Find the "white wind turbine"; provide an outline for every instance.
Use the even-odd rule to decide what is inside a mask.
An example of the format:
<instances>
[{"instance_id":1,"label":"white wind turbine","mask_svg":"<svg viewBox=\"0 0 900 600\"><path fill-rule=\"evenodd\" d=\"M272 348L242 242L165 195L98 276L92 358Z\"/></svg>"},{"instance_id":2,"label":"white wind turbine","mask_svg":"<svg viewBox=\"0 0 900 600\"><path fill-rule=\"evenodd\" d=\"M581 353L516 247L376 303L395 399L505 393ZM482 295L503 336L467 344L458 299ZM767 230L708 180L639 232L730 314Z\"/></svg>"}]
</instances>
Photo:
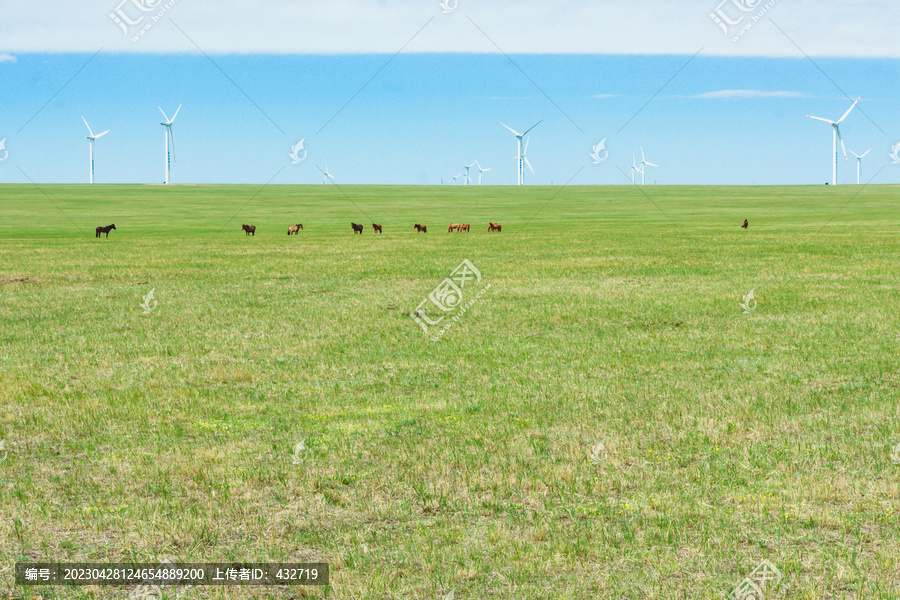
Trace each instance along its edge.
<instances>
[{"instance_id":1,"label":"white wind turbine","mask_svg":"<svg viewBox=\"0 0 900 600\"><path fill-rule=\"evenodd\" d=\"M530 164L526 156L528 143L526 139L523 149L523 138L526 135L543 121L542 120L521 134L501 122L502 125L509 130L516 136L518 143L518 155L516 159L518 162L518 185L524 185L524 166L527 164L530 170L534 173L533 167Z\"/></svg>"},{"instance_id":2,"label":"white wind turbine","mask_svg":"<svg viewBox=\"0 0 900 600\"><path fill-rule=\"evenodd\" d=\"M634 152L633 155L633 165L631 169L630 170L630 174L633 186L635 183L635 173L637 172L641 172L641 171L636 165L636 160Z\"/></svg>"},{"instance_id":3,"label":"white wind turbine","mask_svg":"<svg viewBox=\"0 0 900 600\"><path fill-rule=\"evenodd\" d=\"M175 151L174 144L174 138L172 132L172 125L182 105L180 104L173 117L169 119L162 109L158 107L166 121L159 124L165 127L165 183L170 184L170 163L174 156ZM171 155L171 159L170 158L169 145L170 139L172 146Z\"/></svg>"},{"instance_id":4,"label":"white wind turbine","mask_svg":"<svg viewBox=\"0 0 900 600\"><path fill-rule=\"evenodd\" d=\"M463 161L465 172L464 185L468 185L470 181L474 183L472 179L470 178L469 173L470 169L477 164L477 161L471 164L467 164Z\"/></svg>"},{"instance_id":5,"label":"white wind turbine","mask_svg":"<svg viewBox=\"0 0 900 600\"><path fill-rule=\"evenodd\" d=\"M658 167L658 165L646 161L643 149L641 146L642 158L641 166L639 170L642 176L642 185L646 184L645 183L645 174L646 166Z\"/></svg>"},{"instance_id":6,"label":"white wind turbine","mask_svg":"<svg viewBox=\"0 0 900 600\"><path fill-rule=\"evenodd\" d=\"M328 171L327 162L326 160L324 170L317 165L316 166L324 176L323 185L328 183L330 178L335 183L335 177Z\"/></svg>"},{"instance_id":7,"label":"white wind turbine","mask_svg":"<svg viewBox=\"0 0 900 600\"><path fill-rule=\"evenodd\" d=\"M856 158L858 162L857 177L857 185L859 185L861 181L860 179L861 173L861 159L867 155L871 150L871 148L861 155L856 154L855 152L851 152Z\"/></svg>"},{"instance_id":8,"label":"white wind turbine","mask_svg":"<svg viewBox=\"0 0 900 600\"><path fill-rule=\"evenodd\" d=\"M809 119L810 118L828 123L833 127L833 153L834 157L833 170L833 176L832 185L837 185L837 165L838 161L837 144L837 140L840 139L842 148L844 151L845 160L848 160L839 127L840 123L844 121L859 101L860 101L861 97L859 97L841 118L835 122L827 119L806 115Z\"/></svg>"},{"instance_id":9,"label":"white wind turbine","mask_svg":"<svg viewBox=\"0 0 900 600\"><path fill-rule=\"evenodd\" d=\"M478 164L479 179L479 186L482 185L482 174L485 172L491 171L493 169L491 168L483 169L477 161L476 160L476 164Z\"/></svg>"},{"instance_id":10,"label":"white wind turbine","mask_svg":"<svg viewBox=\"0 0 900 600\"><path fill-rule=\"evenodd\" d=\"M95 140L109 132L109 130L99 134L95 135L93 133L85 118L82 115L82 118L86 125L88 129L90 134L87 138L90 142L90 183L93 184L94 182L94 148Z\"/></svg>"}]
</instances>

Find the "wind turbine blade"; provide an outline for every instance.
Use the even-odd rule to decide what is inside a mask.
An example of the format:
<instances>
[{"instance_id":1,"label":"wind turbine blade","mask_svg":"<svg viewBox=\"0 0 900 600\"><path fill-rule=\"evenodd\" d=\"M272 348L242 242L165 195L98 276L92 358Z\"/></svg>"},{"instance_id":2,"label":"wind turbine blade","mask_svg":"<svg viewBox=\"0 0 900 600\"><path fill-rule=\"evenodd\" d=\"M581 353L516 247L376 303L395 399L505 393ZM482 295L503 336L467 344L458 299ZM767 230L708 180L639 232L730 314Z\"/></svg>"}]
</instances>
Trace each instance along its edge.
<instances>
[{"instance_id":1,"label":"wind turbine blade","mask_svg":"<svg viewBox=\"0 0 900 600\"><path fill-rule=\"evenodd\" d=\"M483 169L482 172L485 172L492 171L492 168L487 168L489 169Z\"/></svg>"},{"instance_id":2,"label":"wind turbine blade","mask_svg":"<svg viewBox=\"0 0 900 600\"><path fill-rule=\"evenodd\" d=\"M94 135L95 139L98 139L109 132L111 130L107 130L95 136Z\"/></svg>"},{"instance_id":3,"label":"wind turbine blade","mask_svg":"<svg viewBox=\"0 0 900 600\"><path fill-rule=\"evenodd\" d=\"M528 166L532 173L534 173L534 170L527 158L528 157L523 156L524 161L527 166Z\"/></svg>"},{"instance_id":4,"label":"wind turbine blade","mask_svg":"<svg viewBox=\"0 0 900 600\"><path fill-rule=\"evenodd\" d=\"M174 138L172 128L170 124L167 128L169 137L172 145L172 160L175 161L175 149Z\"/></svg>"},{"instance_id":5,"label":"wind turbine blade","mask_svg":"<svg viewBox=\"0 0 900 600\"><path fill-rule=\"evenodd\" d=\"M530 138L526 138L525 141L525 143L523 151L523 157L527 154L527 150L529 141Z\"/></svg>"},{"instance_id":6,"label":"wind turbine blade","mask_svg":"<svg viewBox=\"0 0 900 600\"><path fill-rule=\"evenodd\" d=\"M837 122L838 124L842 122L850 113L860 100L861 98L860 96L847 111Z\"/></svg>"},{"instance_id":7,"label":"wind turbine blade","mask_svg":"<svg viewBox=\"0 0 900 600\"><path fill-rule=\"evenodd\" d=\"M163 115L165 120L167 123L170 122L170 121L162 109L158 105L158 108Z\"/></svg>"},{"instance_id":8,"label":"wind turbine blade","mask_svg":"<svg viewBox=\"0 0 900 600\"><path fill-rule=\"evenodd\" d=\"M832 121L827 119L806 115L807 118L809 118L825 122L830 124L833 125L836 123Z\"/></svg>"},{"instance_id":9,"label":"wind turbine blade","mask_svg":"<svg viewBox=\"0 0 900 600\"><path fill-rule=\"evenodd\" d=\"M520 137L525 134L520 134L508 126L501 122L500 124L502 125L513 133L518 137Z\"/></svg>"},{"instance_id":10,"label":"wind turbine blade","mask_svg":"<svg viewBox=\"0 0 900 600\"><path fill-rule=\"evenodd\" d=\"M543 119L541 120L533 126L527 130L526 131L526 132L522 134L523 136L525 135L540 124L543 120Z\"/></svg>"},{"instance_id":11,"label":"wind turbine blade","mask_svg":"<svg viewBox=\"0 0 900 600\"><path fill-rule=\"evenodd\" d=\"M82 115L82 118L86 125L88 129L91 136L92 137L94 137L94 135L92 131L84 117Z\"/></svg>"},{"instance_id":12,"label":"wind turbine blade","mask_svg":"<svg viewBox=\"0 0 900 600\"><path fill-rule=\"evenodd\" d=\"M840 141L842 150L843 150L845 158L848 161L847 153L845 147L840 130L838 125L834 125L837 136Z\"/></svg>"},{"instance_id":13,"label":"wind turbine blade","mask_svg":"<svg viewBox=\"0 0 900 600\"><path fill-rule=\"evenodd\" d=\"M642 159L642 163L643 165L646 161L645 160L644 150L643 152L642 146L641 147Z\"/></svg>"},{"instance_id":14,"label":"wind turbine blade","mask_svg":"<svg viewBox=\"0 0 900 600\"><path fill-rule=\"evenodd\" d=\"M171 122L174 122L175 118L176 118L179 111L182 106L182 104L181 103L173 116L171 120Z\"/></svg>"},{"instance_id":15,"label":"wind turbine blade","mask_svg":"<svg viewBox=\"0 0 900 600\"><path fill-rule=\"evenodd\" d=\"M648 166L657 167L659 167L660 166L653 163L647 162L643 163Z\"/></svg>"},{"instance_id":16,"label":"wind turbine blade","mask_svg":"<svg viewBox=\"0 0 900 600\"><path fill-rule=\"evenodd\" d=\"M859 157L859 158L863 158L864 157L870 152L871 152L871 149L870 149L865 152L865 153L860 156Z\"/></svg>"}]
</instances>

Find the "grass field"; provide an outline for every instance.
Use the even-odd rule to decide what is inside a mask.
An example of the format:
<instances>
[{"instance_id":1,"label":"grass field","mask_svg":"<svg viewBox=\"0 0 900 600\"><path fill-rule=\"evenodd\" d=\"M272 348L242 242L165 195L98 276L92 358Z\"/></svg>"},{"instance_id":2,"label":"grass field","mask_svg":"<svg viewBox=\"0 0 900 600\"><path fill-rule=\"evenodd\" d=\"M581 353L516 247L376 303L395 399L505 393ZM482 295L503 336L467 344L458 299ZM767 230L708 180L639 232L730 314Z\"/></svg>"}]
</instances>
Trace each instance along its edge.
<instances>
[{"instance_id":1,"label":"grass field","mask_svg":"<svg viewBox=\"0 0 900 600\"><path fill-rule=\"evenodd\" d=\"M601 187L69 186L0 185L0 491L0 597L125 598L126 589L15 587L15 561L329 562L330 587L188 589L184 598L485 599L721 599L766 559L784 575L765 598L900 599L900 453L900 386L897 313L900 278L900 190L896 187ZM466 258L480 270L482 296L435 342L409 315ZM472 223L472 234L446 234L449 221ZM109 239L94 239L94 227L114 223ZM286 236L289 223L304 223L300 236ZM258 226L255 238L239 231L243 222ZM501 222L503 233L487 234L487 221ZM363 235L352 235L350 221L366 224ZM413 223L428 224L429 234L415 234ZM156 302L140 307L151 288Z\"/></svg>"}]
</instances>

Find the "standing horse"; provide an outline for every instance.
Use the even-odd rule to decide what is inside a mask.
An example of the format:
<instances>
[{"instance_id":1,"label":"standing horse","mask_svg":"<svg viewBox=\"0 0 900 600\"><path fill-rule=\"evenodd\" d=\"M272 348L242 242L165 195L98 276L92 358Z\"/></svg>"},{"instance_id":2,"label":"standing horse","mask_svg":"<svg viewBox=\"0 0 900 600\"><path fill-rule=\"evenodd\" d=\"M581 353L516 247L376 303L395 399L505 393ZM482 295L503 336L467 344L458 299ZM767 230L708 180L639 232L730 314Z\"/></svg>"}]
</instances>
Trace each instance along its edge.
<instances>
[{"instance_id":1,"label":"standing horse","mask_svg":"<svg viewBox=\"0 0 900 600\"><path fill-rule=\"evenodd\" d=\"M744 219L746 220L743 223L742 228L747 229L749 225L749 224L748 220Z\"/></svg>"},{"instance_id":2,"label":"standing horse","mask_svg":"<svg viewBox=\"0 0 900 600\"><path fill-rule=\"evenodd\" d=\"M382 233L382 228L381 224L378 224L372 223L372 225L374 232L376 232L380 234Z\"/></svg>"},{"instance_id":3,"label":"standing horse","mask_svg":"<svg viewBox=\"0 0 900 600\"><path fill-rule=\"evenodd\" d=\"M448 228L448 233L454 230L459 231L460 225L459 223L451 223Z\"/></svg>"},{"instance_id":4,"label":"standing horse","mask_svg":"<svg viewBox=\"0 0 900 600\"><path fill-rule=\"evenodd\" d=\"M351 222L351 225L355 234L357 233L361 235L363 231L363 225L354 223Z\"/></svg>"},{"instance_id":5,"label":"standing horse","mask_svg":"<svg viewBox=\"0 0 900 600\"><path fill-rule=\"evenodd\" d=\"M103 227L98 226L96 229L96 233L95 238L101 238L101 233L105 233L107 238L111 230L116 230L116 226L113 224Z\"/></svg>"},{"instance_id":6,"label":"standing horse","mask_svg":"<svg viewBox=\"0 0 900 600\"><path fill-rule=\"evenodd\" d=\"M458 232L470 232L470 224L463 224L459 226Z\"/></svg>"},{"instance_id":7,"label":"standing horse","mask_svg":"<svg viewBox=\"0 0 900 600\"><path fill-rule=\"evenodd\" d=\"M244 224L243 226L242 224L242 229L245 233L248 236L252 235L255 237L256 226L248 225Z\"/></svg>"},{"instance_id":8,"label":"standing horse","mask_svg":"<svg viewBox=\"0 0 900 600\"><path fill-rule=\"evenodd\" d=\"M424 225L419 224L415 224L415 229L419 232L423 233L427 233L427 227Z\"/></svg>"},{"instance_id":9,"label":"standing horse","mask_svg":"<svg viewBox=\"0 0 900 600\"><path fill-rule=\"evenodd\" d=\"M299 230L303 230L303 225L301 224L298 224L294 225L290 225L288 229L288 235L295 234L293 235L298 235L299 231Z\"/></svg>"},{"instance_id":10,"label":"standing horse","mask_svg":"<svg viewBox=\"0 0 900 600\"><path fill-rule=\"evenodd\" d=\"M488 232L501 232L501 225L498 223L489 223Z\"/></svg>"}]
</instances>

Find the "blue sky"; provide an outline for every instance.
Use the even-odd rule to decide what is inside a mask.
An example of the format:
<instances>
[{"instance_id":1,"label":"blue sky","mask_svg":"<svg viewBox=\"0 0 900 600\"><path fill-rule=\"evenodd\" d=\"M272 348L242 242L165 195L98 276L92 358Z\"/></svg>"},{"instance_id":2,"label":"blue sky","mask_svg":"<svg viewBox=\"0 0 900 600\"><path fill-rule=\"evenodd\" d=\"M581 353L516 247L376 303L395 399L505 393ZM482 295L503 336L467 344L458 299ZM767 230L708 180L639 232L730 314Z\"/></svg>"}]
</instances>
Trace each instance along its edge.
<instances>
[{"instance_id":1,"label":"blue sky","mask_svg":"<svg viewBox=\"0 0 900 600\"><path fill-rule=\"evenodd\" d=\"M467 160L494 169L483 176L486 184L516 183L515 139L499 121L521 131L544 119L531 134L528 155L536 173L526 172L527 184L622 184L640 145L659 168L647 168L648 184L820 184L831 179L831 128L804 115L837 119L860 94L864 99L841 127L848 151L874 150L863 160L863 178L878 183L900 183L900 165L893 165L888 153L900 139L898 58L876 40L895 37L897 22L869 32L844 23L840 32L816 31L782 0L738 42L731 42L708 16L717 3L684 3L696 7L685 28L669 31L670 40L637 39L621 53L585 52L576 21L584 21L585 2L556 2L555 9L523 24L540 53L520 53L522 28L511 33L489 13L466 12L465 0L447 17L433 1L403 11L405 32L371 20L395 17L388 2L358 2L370 15L350 11L348 0L321 18L322 39L299 48L285 42L283 52L275 52L279 33L250 35L240 53L227 53L215 36L237 23L207 23L202 1L180 0L137 42L129 42L108 15L115 2L86 25L63 30L32 15L19 26L2 25L0 32L11 44L0 48L0 134L10 155L0 165L0 182L80 183L88 180L88 143L83 114L95 132L112 130L96 144L96 181L102 183L160 183L164 177L164 135L158 105L170 115L183 103L174 127L176 158L172 172L173 183L320 183L325 162L340 184L448 184ZM856 182L856 162L840 160L839 182ZM605 137L608 161L594 166L588 152ZM314 31L317 23L310 12L281 18ZM294 166L287 153L304 137L307 159ZM873 12L859 18L890 20L898 15L872 3ZM631 16L619 28L640 28L658 20ZM839 44L812 51L826 33L841 34ZM371 47L359 47L360 26L370 27ZM343 41L327 35L329 26L350 32ZM854 34L865 38L872 48L862 57ZM452 31L465 31L465 43L453 44ZM126 4L121 10L135 19L141 14ZM618 24L602 20L609 36ZM636 53L645 40L653 53ZM545 14L564 16L550 23Z\"/></svg>"}]
</instances>

